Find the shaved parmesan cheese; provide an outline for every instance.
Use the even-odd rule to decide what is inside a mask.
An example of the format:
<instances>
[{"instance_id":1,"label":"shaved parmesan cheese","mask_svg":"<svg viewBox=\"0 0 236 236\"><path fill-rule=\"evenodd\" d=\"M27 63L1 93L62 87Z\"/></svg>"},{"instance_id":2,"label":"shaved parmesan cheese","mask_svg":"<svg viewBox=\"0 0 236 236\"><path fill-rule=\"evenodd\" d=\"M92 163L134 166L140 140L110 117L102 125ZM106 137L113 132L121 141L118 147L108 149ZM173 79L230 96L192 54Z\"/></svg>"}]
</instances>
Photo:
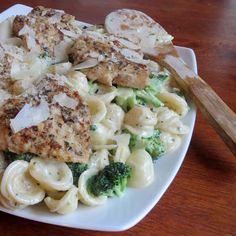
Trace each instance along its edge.
<instances>
[{"instance_id":1,"label":"shaved parmesan cheese","mask_svg":"<svg viewBox=\"0 0 236 236\"><path fill-rule=\"evenodd\" d=\"M42 59L35 57L37 58L25 58L25 59L24 63L15 61L14 60L11 66L11 68L10 75L13 80L19 80L28 79L33 81L37 79L38 77L46 72L48 66L46 61Z\"/></svg>"},{"instance_id":2,"label":"shaved parmesan cheese","mask_svg":"<svg viewBox=\"0 0 236 236\"><path fill-rule=\"evenodd\" d=\"M98 62L104 61L105 58L104 55L98 53L98 52L93 51L89 53L89 55L91 58L95 58L99 61Z\"/></svg>"},{"instance_id":3,"label":"shaved parmesan cheese","mask_svg":"<svg viewBox=\"0 0 236 236\"><path fill-rule=\"evenodd\" d=\"M98 66L98 60L95 58L88 58L87 60L79 64L74 66L73 69L76 70L91 68L96 66L97 64Z\"/></svg>"},{"instance_id":4,"label":"shaved parmesan cheese","mask_svg":"<svg viewBox=\"0 0 236 236\"><path fill-rule=\"evenodd\" d=\"M75 32L63 29L59 29L63 34L69 37L77 39L75 38L78 38L79 34L75 33Z\"/></svg>"},{"instance_id":5,"label":"shaved parmesan cheese","mask_svg":"<svg viewBox=\"0 0 236 236\"><path fill-rule=\"evenodd\" d=\"M17 77L15 76L17 75L21 72L21 68L19 62L16 62L14 60L11 66L11 69L10 74L11 78Z\"/></svg>"},{"instance_id":6,"label":"shaved parmesan cheese","mask_svg":"<svg viewBox=\"0 0 236 236\"><path fill-rule=\"evenodd\" d=\"M20 36L23 35L28 34L30 37L35 38L35 31L26 24L25 24L23 28L19 31L18 35Z\"/></svg>"},{"instance_id":7,"label":"shaved parmesan cheese","mask_svg":"<svg viewBox=\"0 0 236 236\"><path fill-rule=\"evenodd\" d=\"M72 39L68 38L64 38L64 40L59 43L60 44L55 45L54 49L55 59L54 63L55 63L63 61L67 61L68 59L67 53L68 54L71 47L73 43L74 43Z\"/></svg>"},{"instance_id":8,"label":"shaved parmesan cheese","mask_svg":"<svg viewBox=\"0 0 236 236\"><path fill-rule=\"evenodd\" d=\"M3 105L5 101L11 97L11 96L7 91L0 89L0 107Z\"/></svg>"},{"instance_id":9,"label":"shaved parmesan cheese","mask_svg":"<svg viewBox=\"0 0 236 236\"><path fill-rule=\"evenodd\" d=\"M21 110L19 112L14 119L10 119L10 126L14 134L22 130L23 129L31 127L37 125L42 122L48 119L50 115L49 107L47 102L43 100L42 100L40 104L37 106L32 106L32 104L25 104Z\"/></svg>"},{"instance_id":10,"label":"shaved parmesan cheese","mask_svg":"<svg viewBox=\"0 0 236 236\"><path fill-rule=\"evenodd\" d=\"M53 65L49 68L49 72L52 73L61 74L59 75L65 74L71 69L72 65L70 62L64 62L66 63L61 63Z\"/></svg>"},{"instance_id":11,"label":"shaved parmesan cheese","mask_svg":"<svg viewBox=\"0 0 236 236\"><path fill-rule=\"evenodd\" d=\"M120 52L127 60L140 64L147 64L149 61L143 59L142 55L141 55L135 51L125 48L123 48L123 50L122 48Z\"/></svg>"},{"instance_id":12,"label":"shaved parmesan cheese","mask_svg":"<svg viewBox=\"0 0 236 236\"><path fill-rule=\"evenodd\" d=\"M54 15L48 18L48 22L51 24L53 24L57 23L61 21L61 17L63 13L57 12L59 13L57 13Z\"/></svg>"},{"instance_id":13,"label":"shaved parmesan cheese","mask_svg":"<svg viewBox=\"0 0 236 236\"><path fill-rule=\"evenodd\" d=\"M35 40L35 31L26 24L25 24L23 28L20 30L18 34L19 36L24 35L26 36L26 40L28 49L34 52L38 52L39 54L40 50L40 49Z\"/></svg>"},{"instance_id":14,"label":"shaved parmesan cheese","mask_svg":"<svg viewBox=\"0 0 236 236\"><path fill-rule=\"evenodd\" d=\"M60 93L56 95L54 95L53 100L59 104L61 106L63 106L74 110L78 104L78 102L72 98L71 98L64 93Z\"/></svg>"},{"instance_id":15,"label":"shaved parmesan cheese","mask_svg":"<svg viewBox=\"0 0 236 236\"><path fill-rule=\"evenodd\" d=\"M98 58L100 54L99 53L95 51L91 51L89 54L90 57L94 58Z\"/></svg>"},{"instance_id":16,"label":"shaved parmesan cheese","mask_svg":"<svg viewBox=\"0 0 236 236\"><path fill-rule=\"evenodd\" d=\"M27 45L28 49L33 52L38 53L40 53L40 49L35 40L36 39L30 36L28 36L27 38L26 36Z\"/></svg>"}]
</instances>

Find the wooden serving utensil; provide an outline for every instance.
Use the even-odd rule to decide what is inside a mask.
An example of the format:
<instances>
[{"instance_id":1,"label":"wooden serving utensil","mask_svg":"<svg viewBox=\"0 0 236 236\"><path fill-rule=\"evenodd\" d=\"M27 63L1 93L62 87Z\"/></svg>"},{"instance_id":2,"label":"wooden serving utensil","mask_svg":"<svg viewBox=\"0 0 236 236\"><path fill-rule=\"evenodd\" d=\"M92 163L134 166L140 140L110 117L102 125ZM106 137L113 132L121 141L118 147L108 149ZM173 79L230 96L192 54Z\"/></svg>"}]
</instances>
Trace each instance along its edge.
<instances>
[{"instance_id":1,"label":"wooden serving utensil","mask_svg":"<svg viewBox=\"0 0 236 236\"><path fill-rule=\"evenodd\" d=\"M139 45L145 56L150 59L157 62L162 66L169 70L173 74L176 81L184 91L193 101L223 140L235 156L236 154L236 115L223 101L213 90L208 84L197 75L187 66L178 53L171 41L171 36L164 30L165 29L147 15L139 11L127 9L121 9L111 13L106 17L105 26L108 32L117 36L125 38Z\"/></svg>"}]
</instances>

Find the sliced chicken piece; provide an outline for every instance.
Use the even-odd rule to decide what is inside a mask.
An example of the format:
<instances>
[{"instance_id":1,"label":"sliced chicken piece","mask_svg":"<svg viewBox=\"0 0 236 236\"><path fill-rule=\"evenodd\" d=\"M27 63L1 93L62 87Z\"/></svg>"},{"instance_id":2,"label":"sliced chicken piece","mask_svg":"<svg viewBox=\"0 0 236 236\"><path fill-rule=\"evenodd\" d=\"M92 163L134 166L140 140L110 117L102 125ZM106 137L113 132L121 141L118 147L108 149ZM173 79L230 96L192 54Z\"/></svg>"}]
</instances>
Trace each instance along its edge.
<instances>
[{"instance_id":1,"label":"sliced chicken piece","mask_svg":"<svg viewBox=\"0 0 236 236\"><path fill-rule=\"evenodd\" d=\"M36 154L41 157L67 162L76 162L87 163L89 156L89 136L90 118L87 105L83 101L78 92L70 90L65 83L66 77L57 75L48 74L36 85L36 89L30 92L22 94L17 97L9 99L0 109L0 150L9 150L16 153L24 153L28 152ZM18 116L18 122L23 111L27 112L27 107L37 108L44 103L49 109L49 113L48 117L46 116L45 120L32 126L28 126L29 122L39 119L39 115L40 111L30 115L29 119L21 120L22 129L16 130L15 120ZM45 116L46 111L42 114Z\"/></svg>"},{"instance_id":2,"label":"sliced chicken piece","mask_svg":"<svg viewBox=\"0 0 236 236\"><path fill-rule=\"evenodd\" d=\"M116 39L114 37L104 36L102 34L97 38L92 36L88 34L84 34L79 37L72 48L70 57L75 65L82 63L91 58L97 58L97 65L91 68L84 70L89 80L96 80L106 85L111 86L114 84L126 87L141 88L146 87L149 83L149 74L148 67L144 64L142 64L142 57L135 51L127 49ZM131 55L127 55L126 51L131 52ZM134 58L138 55L139 58Z\"/></svg>"},{"instance_id":3,"label":"sliced chicken piece","mask_svg":"<svg viewBox=\"0 0 236 236\"><path fill-rule=\"evenodd\" d=\"M45 53L47 53L51 56L55 56L56 53L55 50L56 45L63 44L61 45L63 48L65 43L70 44L72 39L77 38L81 31L73 16L58 10L46 8L40 6L35 8L26 16L16 16L13 22L13 34L16 36L21 37L23 42L23 46L30 51Z\"/></svg>"}]
</instances>

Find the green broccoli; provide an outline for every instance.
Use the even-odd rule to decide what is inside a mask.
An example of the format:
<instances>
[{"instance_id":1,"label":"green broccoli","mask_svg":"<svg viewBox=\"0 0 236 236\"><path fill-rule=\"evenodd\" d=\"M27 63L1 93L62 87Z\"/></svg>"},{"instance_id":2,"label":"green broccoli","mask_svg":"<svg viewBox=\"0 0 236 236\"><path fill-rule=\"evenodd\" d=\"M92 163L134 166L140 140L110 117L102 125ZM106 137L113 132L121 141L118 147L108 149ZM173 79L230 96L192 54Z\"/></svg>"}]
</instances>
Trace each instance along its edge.
<instances>
[{"instance_id":1,"label":"green broccoli","mask_svg":"<svg viewBox=\"0 0 236 236\"><path fill-rule=\"evenodd\" d=\"M156 96L161 89L161 87L166 79L168 78L168 74L163 72L157 73L152 72L149 77L150 77L150 82L148 86L146 88L142 89L138 89L124 88L118 87L117 92L118 94L115 99L116 104L122 107L122 109L126 112L131 109L136 105L146 105L146 104L151 106L158 107L163 106L163 104Z\"/></svg>"},{"instance_id":2,"label":"green broccoli","mask_svg":"<svg viewBox=\"0 0 236 236\"><path fill-rule=\"evenodd\" d=\"M78 186L76 185L78 185L78 181L80 176L82 173L83 172L88 169L88 164L78 163L66 163L72 172L73 177L73 181L74 185Z\"/></svg>"},{"instance_id":3,"label":"green broccoli","mask_svg":"<svg viewBox=\"0 0 236 236\"><path fill-rule=\"evenodd\" d=\"M126 88L118 87L117 91L117 95L115 99L116 104L118 105L126 112L134 107L139 102L136 99L136 97L133 89L129 88Z\"/></svg>"},{"instance_id":4,"label":"green broccoli","mask_svg":"<svg viewBox=\"0 0 236 236\"><path fill-rule=\"evenodd\" d=\"M161 89L161 85L162 86L164 81L168 78L168 74L163 72L157 73L152 72L149 77L150 77L150 81L148 86L144 89L140 90L141 89L136 89L134 90L136 97L137 102L138 100L138 104L144 105L147 104L152 106L157 107L163 106L163 104L156 96Z\"/></svg>"},{"instance_id":5,"label":"green broccoli","mask_svg":"<svg viewBox=\"0 0 236 236\"><path fill-rule=\"evenodd\" d=\"M159 73L152 72L149 76L150 80L149 84L146 89L146 91L155 95L161 90L161 88L168 77L168 74L163 72L159 72Z\"/></svg>"},{"instance_id":6,"label":"green broccoli","mask_svg":"<svg viewBox=\"0 0 236 236\"><path fill-rule=\"evenodd\" d=\"M35 157L37 157L37 155L36 154L28 153L17 154L9 151L4 151L4 156L7 162L9 162L9 164L14 161L19 160L23 160L29 162L30 162L31 159Z\"/></svg>"},{"instance_id":7,"label":"green broccoli","mask_svg":"<svg viewBox=\"0 0 236 236\"><path fill-rule=\"evenodd\" d=\"M99 88L99 87L98 83L97 83L93 81L89 80L88 82L89 88L89 94L92 95L96 94L98 92Z\"/></svg>"},{"instance_id":8,"label":"green broccoli","mask_svg":"<svg viewBox=\"0 0 236 236\"><path fill-rule=\"evenodd\" d=\"M152 106L157 107L163 106L163 104L155 95L155 94L149 91L148 88L147 89L139 90L135 90L136 97L138 102L138 104L143 105L147 104Z\"/></svg>"},{"instance_id":9,"label":"green broccoli","mask_svg":"<svg viewBox=\"0 0 236 236\"><path fill-rule=\"evenodd\" d=\"M122 196L127 185L128 179L130 177L131 169L129 166L123 163L119 162L113 162L108 165L102 170L98 172L98 174L90 178L87 183L88 192L95 196L106 196L111 197L118 196L118 197Z\"/></svg>"},{"instance_id":10,"label":"green broccoli","mask_svg":"<svg viewBox=\"0 0 236 236\"><path fill-rule=\"evenodd\" d=\"M131 134L131 136L129 146L130 150L133 151L137 149L145 149L151 156L153 160L155 160L163 154L164 154L165 150L164 143L161 141L160 136L160 131L156 130L155 130L152 136L147 138L136 135Z\"/></svg>"}]
</instances>

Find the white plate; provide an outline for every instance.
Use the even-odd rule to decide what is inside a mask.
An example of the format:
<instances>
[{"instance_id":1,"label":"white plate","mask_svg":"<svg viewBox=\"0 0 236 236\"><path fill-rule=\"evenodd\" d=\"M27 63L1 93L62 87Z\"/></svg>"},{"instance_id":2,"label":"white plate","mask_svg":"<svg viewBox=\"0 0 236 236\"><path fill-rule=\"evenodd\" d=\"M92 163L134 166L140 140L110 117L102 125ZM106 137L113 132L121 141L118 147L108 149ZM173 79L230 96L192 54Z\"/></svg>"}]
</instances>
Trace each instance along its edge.
<instances>
[{"instance_id":1,"label":"white plate","mask_svg":"<svg viewBox=\"0 0 236 236\"><path fill-rule=\"evenodd\" d=\"M191 138L195 122L196 112L195 106L191 105L190 111L184 119L184 123L188 125L191 131L184 138L181 147L174 152L164 156L155 162L155 180L150 187L139 189L128 189L122 198L115 198L109 199L105 205L93 208L94 207L88 207L81 204L75 213L63 216L50 213L43 204L37 206L29 207L23 210L18 210L14 211L6 209L0 206L0 210L7 213L24 218L40 222L69 227L84 229L107 231L122 231L130 228L136 224L145 217L148 212L153 208L165 192L177 173L182 163L188 148ZM187 64L197 73L196 57L192 49L181 47L176 47L179 53ZM26 14L32 9L29 7L18 3L0 14L0 22L12 15Z\"/></svg>"}]
</instances>

